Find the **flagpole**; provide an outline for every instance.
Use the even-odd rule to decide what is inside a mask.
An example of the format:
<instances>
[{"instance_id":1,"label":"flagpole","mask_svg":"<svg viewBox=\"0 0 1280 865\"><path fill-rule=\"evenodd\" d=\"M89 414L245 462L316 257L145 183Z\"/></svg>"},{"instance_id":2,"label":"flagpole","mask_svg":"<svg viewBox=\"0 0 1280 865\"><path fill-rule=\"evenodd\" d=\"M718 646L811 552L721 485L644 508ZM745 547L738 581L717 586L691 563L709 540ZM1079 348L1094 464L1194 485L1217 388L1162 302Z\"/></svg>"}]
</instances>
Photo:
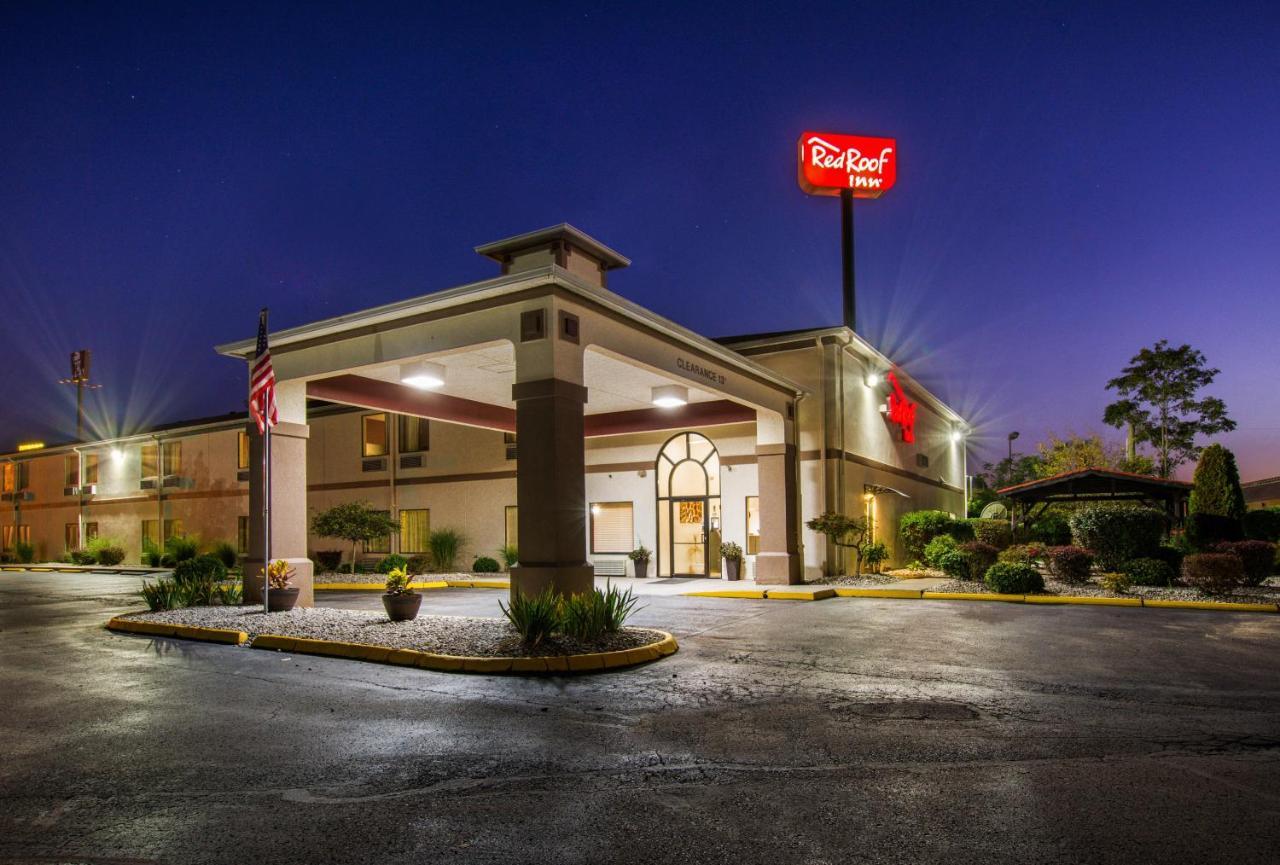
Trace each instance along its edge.
<instances>
[{"instance_id":1,"label":"flagpole","mask_svg":"<svg viewBox=\"0 0 1280 865\"><path fill-rule=\"evenodd\" d=\"M271 462L270 458L271 436L271 427L269 423L264 425L263 438L263 517L264 521L263 532L263 552L264 556L263 565L264 582L263 591L263 613L269 613L269 570L271 559L271 526L270 513L271 491Z\"/></svg>"}]
</instances>

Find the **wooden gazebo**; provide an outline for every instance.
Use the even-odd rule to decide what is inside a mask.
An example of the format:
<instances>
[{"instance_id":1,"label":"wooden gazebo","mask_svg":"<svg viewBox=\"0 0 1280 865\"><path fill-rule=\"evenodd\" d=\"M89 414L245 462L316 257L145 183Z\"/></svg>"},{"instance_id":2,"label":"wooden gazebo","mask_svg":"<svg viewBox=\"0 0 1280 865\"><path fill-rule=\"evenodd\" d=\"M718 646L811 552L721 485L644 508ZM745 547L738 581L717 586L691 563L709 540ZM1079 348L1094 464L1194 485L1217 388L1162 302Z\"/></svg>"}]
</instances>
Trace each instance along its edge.
<instances>
[{"instance_id":1,"label":"wooden gazebo","mask_svg":"<svg viewBox=\"0 0 1280 865\"><path fill-rule=\"evenodd\" d=\"M1172 526L1180 525L1185 518L1192 484L1180 481L1107 469L1087 468L1026 482L997 490L997 494L1010 500L1013 522L1017 524L1032 521L1051 504L1071 502L1131 501L1164 510Z\"/></svg>"}]
</instances>

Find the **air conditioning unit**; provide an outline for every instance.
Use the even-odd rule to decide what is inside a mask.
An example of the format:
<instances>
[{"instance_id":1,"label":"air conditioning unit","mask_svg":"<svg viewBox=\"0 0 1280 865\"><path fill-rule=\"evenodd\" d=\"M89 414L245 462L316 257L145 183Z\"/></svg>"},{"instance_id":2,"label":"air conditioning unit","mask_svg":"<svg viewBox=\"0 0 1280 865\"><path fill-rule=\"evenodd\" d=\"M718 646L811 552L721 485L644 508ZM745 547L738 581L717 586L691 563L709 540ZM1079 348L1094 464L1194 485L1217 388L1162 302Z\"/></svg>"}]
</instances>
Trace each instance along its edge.
<instances>
[{"instance_id":1,"label":"air conditioning unit","mask_svg":"<svg viewBox=\"0 0 1280 865\"><path fill-rule=\"evenodd\" d=\"M399 460L399 467L402 469L410 469L421 468L423 464L423 459L421 454L411 454L407 455L402 455Z\"/></svg>"},{"instance_id":2,"label":"air conditioning unit","mask_svg":"<svg viewBox=\"0 0 1280 865\"><path fill-rule=\"evenodd\" d=\"M80 494L80 488L76 486L65 486L63 496L75 496Z\"/></svg>"},{"instance_id":3,"label":"air conditioning unit","mask_svg":"<svg viewBox=\"0 0 1280 865\"><path fill-rule=\"evenodd\" d=\"M15 493L7 492L0 495L0 501L11 502L15 500Z\"/></svg>"},{"instance_id":4,"label":"air conditioning unit","mask_svg":"<svg viewBox=\"0 0 1280 865\"><path fill-rule=\"evenodd\" d=\"M387 468L387 460L383 458L362 459L362 472L374 472L385 471Z\"/></svg>"},{"instance_id":5,"label":"air conditioning unit","mask_svg":"<svg viewBox=\"0 0 1280 865\"><path fill-rule=\"evenodd\" d=\"M243 469L237 471L237 481L242 483L250 481L250 471L247 469Z\"/></svg>"},{"instance_id":6,"label":"air conditioning unit","mask_svg":"<svg viewBox=\"0 0 1280 865\"><path fill-rule=\"evenodd\" d=\"M176 475L166 475L163 482L165 487L170 487L182 489L189 489L194 487L194 480L188 477Z\"/></svg>"},{"instance_id":7,"label":"air conditioning unit","mask_svg":"<svg viewBox=\"0 0 1280 865\"><path fill-rule=\"evenodd\" d=\"M96 495L96 484L89 484L87 485L82 485L79 489L80 495L89 496Z\"/></svg>"},{"instance_id":8,"label":"air conditioning unit","mask_svg":"<svg viewBox=\"0 0 1280 865\"><path fill-rule=\"evenodd\" d=\"M158 488L157 479L153 476L148 478L142 478L139 483L140 490L154 490Z\"/></svg>"}]
</instances>

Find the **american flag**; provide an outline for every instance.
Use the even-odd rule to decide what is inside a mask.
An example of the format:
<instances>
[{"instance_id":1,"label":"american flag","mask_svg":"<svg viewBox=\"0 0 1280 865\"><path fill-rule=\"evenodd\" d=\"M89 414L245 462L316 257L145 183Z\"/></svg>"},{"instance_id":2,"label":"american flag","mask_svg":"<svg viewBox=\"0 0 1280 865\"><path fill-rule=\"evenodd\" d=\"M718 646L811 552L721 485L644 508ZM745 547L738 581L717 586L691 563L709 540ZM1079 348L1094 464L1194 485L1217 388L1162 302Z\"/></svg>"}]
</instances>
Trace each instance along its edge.
<instances>
[{"instance_id":1,"label":"american flag","mask_svg":"<svg viewBox=\"0 0 1280 865\"><path fill-rule=\"evenodd\" d=\"M249 404L251 414L257 424L260 433L265 433L266 429L279 423L275 397L275 378L268 344L267 325L268 311L265 307L260 314L256 348L251 374L251 386Z\"/></svg>"}]
</instances>

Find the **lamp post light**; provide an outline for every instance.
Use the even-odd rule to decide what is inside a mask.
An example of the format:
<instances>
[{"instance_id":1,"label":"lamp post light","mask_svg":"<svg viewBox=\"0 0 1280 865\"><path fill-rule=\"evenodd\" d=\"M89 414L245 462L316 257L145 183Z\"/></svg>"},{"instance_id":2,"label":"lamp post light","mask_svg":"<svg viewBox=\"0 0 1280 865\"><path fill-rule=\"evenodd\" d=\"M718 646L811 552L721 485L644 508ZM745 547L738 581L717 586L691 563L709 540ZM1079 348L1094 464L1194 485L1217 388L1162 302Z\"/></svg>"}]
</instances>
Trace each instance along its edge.
<instances>
[{"instance_id":1,"label":"lamp post light","mask_svg":"<svg viewBox=\"0 0 1280 865\"><path fill-rule=\"evenodd\" d=\"M1008 442L1008 458L1010 469L1012 469L1013 443L1021 434L1017 431L1010 431L1007 436Z\"/></svg>"}]
</instances>

